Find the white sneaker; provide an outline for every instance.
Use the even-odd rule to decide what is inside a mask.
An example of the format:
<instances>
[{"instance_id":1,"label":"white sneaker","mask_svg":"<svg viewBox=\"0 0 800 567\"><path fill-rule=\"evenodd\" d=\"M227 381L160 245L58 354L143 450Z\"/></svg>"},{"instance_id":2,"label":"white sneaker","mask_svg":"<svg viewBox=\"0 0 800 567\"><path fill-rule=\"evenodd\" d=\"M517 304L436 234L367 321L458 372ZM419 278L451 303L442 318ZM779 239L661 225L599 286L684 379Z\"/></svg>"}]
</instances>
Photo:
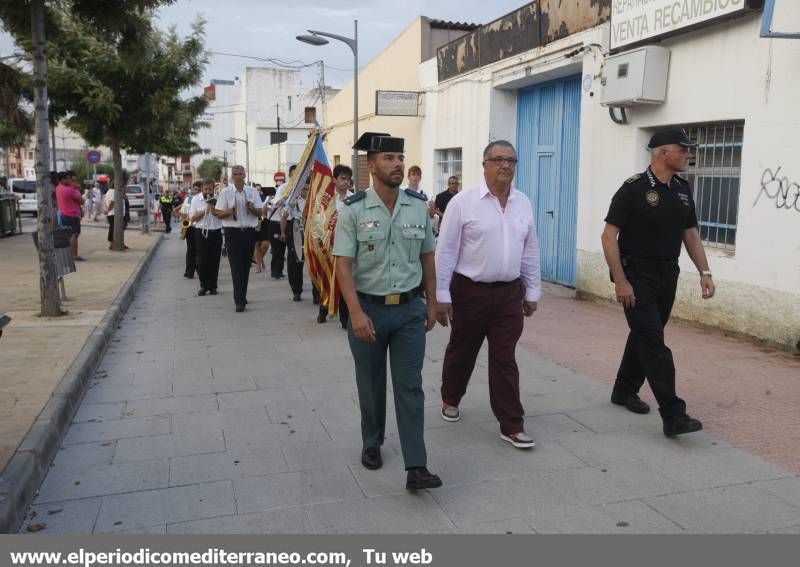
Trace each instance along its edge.
<instances>
[{"instance_id":1,"label":"white sneaker","mask_svg":"<svg viewBox=\"0 0 800 567\"><path fill-rule=\"evenodd\" d=\"M533 448L535 444L534 440L529 436L523 432L519 432L508 436L501 433L500 438L508 442L516 448L525 449Z\"/></svg>"},{"instance_id":2,"label":"white sneaker","mask_svg":"<svg viewBox=\"0 0 800 567\"><path fill-rule=\"evenodd\" d=\"M443 420L450 422L455 422L460 420L460 412L458 408L459 407L447 405L443 405L441 409L441 416Z\"/></svg>"}]
</instances>

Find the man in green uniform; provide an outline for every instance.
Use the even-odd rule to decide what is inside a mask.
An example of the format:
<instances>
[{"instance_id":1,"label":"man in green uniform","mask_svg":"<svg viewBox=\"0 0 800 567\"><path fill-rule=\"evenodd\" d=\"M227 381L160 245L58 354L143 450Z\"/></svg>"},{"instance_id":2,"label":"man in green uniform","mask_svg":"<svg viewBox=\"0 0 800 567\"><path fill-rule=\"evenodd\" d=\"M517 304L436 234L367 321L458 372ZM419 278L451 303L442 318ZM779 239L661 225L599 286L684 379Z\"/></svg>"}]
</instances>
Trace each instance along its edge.
<instances>
[{"instance_id":1,"label":"man in green uniform","mask_svg":"<svg viewBox=\"0 0 800 567\"><path fill-rule=\"evenodd\" d=\"M421 374L425 350L425 333L434 327L436 320L434 242L426 201L413 191L398 189L404 178L403 139L384 134L364 133L353 148L367 152L367 165L373 181L372 187L347 199L338 216L333 253L336 258L336 277L350 314L348 337L354 360L360 407L363 446L361 463L370 470L382 467L380 448L384 440L386 413L386 357L388 348L399 435L407 476L406 489L413 490L441 487L441 479L427 470L427 457L423 437L424 413L424 397ZM420 281L425 285L427 308L419 294Z\"/></svg>"}]
</instances>

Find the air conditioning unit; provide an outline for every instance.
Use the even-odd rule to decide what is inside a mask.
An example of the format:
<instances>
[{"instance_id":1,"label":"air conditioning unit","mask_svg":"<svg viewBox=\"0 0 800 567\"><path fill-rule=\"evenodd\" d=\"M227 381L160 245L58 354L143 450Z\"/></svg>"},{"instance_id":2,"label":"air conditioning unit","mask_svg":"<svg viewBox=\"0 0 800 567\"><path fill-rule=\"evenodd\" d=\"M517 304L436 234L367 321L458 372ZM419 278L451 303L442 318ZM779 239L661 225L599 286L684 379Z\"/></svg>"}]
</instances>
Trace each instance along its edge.
<instances>
[{"instance_id":1,"label":"air conditioning unit","mask_svg":"<svg viewBox=\"0 0 800 567\"><path fill-rule=\"evenodd\" d=\"M603 88L600 105L614 107L628 107L646 104L660 104L665 101L667 85L670 51L662 46L646 46L636 49L607 57L601 82Z\"/></svg>"}]
</instances>

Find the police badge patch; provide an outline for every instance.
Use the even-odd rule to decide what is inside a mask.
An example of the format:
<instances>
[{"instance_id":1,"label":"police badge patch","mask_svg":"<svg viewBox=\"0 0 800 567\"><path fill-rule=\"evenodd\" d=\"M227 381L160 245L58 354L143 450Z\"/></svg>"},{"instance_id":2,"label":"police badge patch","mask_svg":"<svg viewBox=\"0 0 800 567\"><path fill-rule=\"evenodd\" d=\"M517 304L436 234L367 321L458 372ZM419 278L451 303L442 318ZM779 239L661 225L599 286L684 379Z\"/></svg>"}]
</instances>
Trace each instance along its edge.
<instances>
[{"instance_id":1,"label":"police badge patch","mask_svg":"<svg viewBox=\"0 0 800 567\"><path fill-rule=\"evenodd\" d=\"M645 197L648 204L654 207L659 205L660 196L658 192L654 190L651 190L646 193Z\"/></svg>"}]
</instances>

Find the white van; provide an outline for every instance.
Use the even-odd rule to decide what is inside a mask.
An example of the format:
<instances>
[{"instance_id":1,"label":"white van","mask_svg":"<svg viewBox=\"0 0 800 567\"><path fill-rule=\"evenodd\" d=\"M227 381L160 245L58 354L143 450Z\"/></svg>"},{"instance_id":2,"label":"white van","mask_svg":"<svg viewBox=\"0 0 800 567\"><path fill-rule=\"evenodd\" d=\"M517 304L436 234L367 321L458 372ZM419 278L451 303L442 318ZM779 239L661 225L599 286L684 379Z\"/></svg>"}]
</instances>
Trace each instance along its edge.
<instances>
[{"instance_id":1,"label":"white van","mask_svg":"<svg viewBox=\"0 0 800 567\"><path fill-rule=\"evenodd\" d=\"M12 178L8 180L7 188L10 192L18 197L19 213L31 213L35 218L38 213L38 208L36 180L17 178Z\"/></svg>"}]
</instances>

